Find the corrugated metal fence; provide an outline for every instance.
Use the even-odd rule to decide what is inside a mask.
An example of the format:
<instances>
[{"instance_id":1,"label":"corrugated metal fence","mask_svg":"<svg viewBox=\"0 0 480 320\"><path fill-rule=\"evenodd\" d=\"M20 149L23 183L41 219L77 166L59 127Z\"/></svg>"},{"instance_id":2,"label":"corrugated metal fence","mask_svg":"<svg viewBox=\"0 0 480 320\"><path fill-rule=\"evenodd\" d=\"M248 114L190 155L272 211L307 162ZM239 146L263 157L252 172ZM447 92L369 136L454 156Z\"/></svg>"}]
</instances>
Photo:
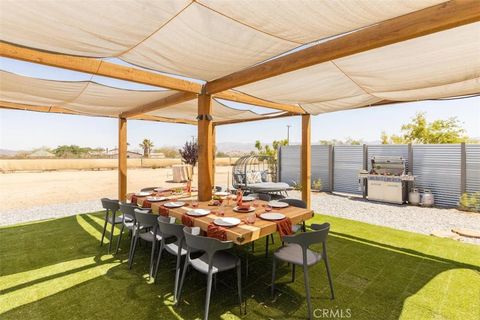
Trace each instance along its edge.
<instances>
[{"instance_id":1,"label":"corrugated metal fence","mask_svg":"<svg viewBox=\"0 0 480 320\"><path fill-rule=\"evenodd\" d=\"M429 189L434 193L436 205L448 207L456 207L462 192L480 192L480 145L442 144L444 145L412 145L409 149L408 145L333 146L312 145L312 180L321 179L323 190L355 194L361 194L358 185L358 172L366 167L370 171L370 157L375 156L401 156L411 163L407 164L408 171L417 176L415 186L424 189ZM280 180L289 184L300 183L300 146L287 146L281 148L279 155L279 166Z\"/></svg>"}]
</instances>

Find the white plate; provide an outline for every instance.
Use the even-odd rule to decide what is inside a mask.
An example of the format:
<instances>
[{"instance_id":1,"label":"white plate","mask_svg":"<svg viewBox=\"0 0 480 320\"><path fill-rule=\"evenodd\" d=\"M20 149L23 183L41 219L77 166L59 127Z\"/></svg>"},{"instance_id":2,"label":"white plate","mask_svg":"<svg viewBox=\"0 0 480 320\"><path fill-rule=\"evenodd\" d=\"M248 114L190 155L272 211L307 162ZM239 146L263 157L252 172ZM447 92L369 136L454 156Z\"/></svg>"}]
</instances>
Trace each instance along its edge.
<instances>
[{"instance_id":1,"label":"white plate","mask_svg":"<svg viewBox=\"0 0 480 320\"><path fill-rule=\"evenodd\" d=\"M241 220L237 218L229 217L224 217L222 218L218 218L213 221L215 225L226 227L233 227L239 224L240 224Z\"/></svg>"},{"instance_id":2,"label":"white plate","mask_svg":"<svg viewBox=\"0 0 480 320\"><path fill-rule=\"evenodd\" d=\"M210 210L202 209L195 209L187 211L187 214L191 216L197 216L197 217L209 215L211 211Z\"/></svg>"},{"instance_id":3,"label":"white plate","mask_svg":"<svg viewBox=\"0 0 480 320\"><path fill-rule=\"evenodd\" d=\"M289 206L289 204L284 202L276 201L271 201L267 203L273 208L285 208Z\"/></svg>"},{"instance_id":4,"label":"white plate","mask_svg":"<svg viewBox=\"0 0 480 320\"><path fill-rule=\"evenodd\" d=\"M268 213L264 213L260 215L260 219L261 218L265 220L272 220L270 221L280 220L285 218L285 215L280 213L272 212Z\"/></svg>"},{"instance_id":5,"label":"white plate","mask_svg":"<svg viewBox=\"0 0 480 320\"><path fill-rule=\"evenodd\" d=\"M155 188L154 191L157 192L163 192L170 191L170 190L169 188L159 187L157 188Z\"/></svg>"},{"instance_id":6,"label":"white plate","mask_svg":"<svg viewBox=\"0 0 480 320\"><path fill-rule=\"evenodd\" d=\"M249 210L240 210L238 206L237 206L233 208L233 211L237 212L246 213L250 212L255 211L256 208L251 206L250 206Z\"/></svg>"},{"instance_id":7,"label":"white plate","mask_svg":"<svg viewBox=\"0 0 480 320\"><path fill-rule=\"evenodd\" d=\"M255 198L251 196L245 196L241 199L246 202L247 202L255 200Z\"/></svg>"},{"instance_id":8,"label":"white plate","mask_svg":"<svg viewBox=\"0 0 480 320\"><path fill-rule=\"evenodd\" d=\"M152 194L152 192L139 192L135 193L135 196L139 197L143 197L148 196Z\"/></svg>"},{"instance_id":9,"label":"white plate","mask_svg":"<svg viewBox=\"0 0 480 320\"><path fill-rule=\"evenodd\" d=\"M155 202L164 201L168 199L167 197L158 197L150 196L145 199L150 202Z\"/></svg>"},{"instance_id":10,"label":"white plate","mask_svg":"<svg viewBox=\"0 0 480 320\"><path fill-rule=\"evenodd\" d=\"M176 208L181 207L185 205L185 202L184 202L178 201L180 202L168 202L164 204L164 207L171 208Z\"/></svg>"},{"instance_id":11,"label":"white plate","mask_svg":"<svg viewBox=\"0 0 480 320\"><path fill-rule=\"evenodd\" d=\"M215 192L214 195L217 196L227 196L231 194L227 192L226 192Z\"/></svg>"}]
</instances>

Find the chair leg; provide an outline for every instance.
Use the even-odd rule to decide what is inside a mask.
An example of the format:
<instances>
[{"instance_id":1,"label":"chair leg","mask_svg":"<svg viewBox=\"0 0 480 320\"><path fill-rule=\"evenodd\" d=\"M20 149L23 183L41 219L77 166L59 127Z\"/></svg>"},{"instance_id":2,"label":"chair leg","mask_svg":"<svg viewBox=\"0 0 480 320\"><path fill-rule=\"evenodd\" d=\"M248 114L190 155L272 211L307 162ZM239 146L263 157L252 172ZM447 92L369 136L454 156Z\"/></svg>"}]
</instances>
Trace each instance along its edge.
<instances>
[{"instance_id":1,"label":"chair leg","mask_svg":"<svg viewBox=\"0 0 480 320\"><path fill-rule=\"evenodd\" d=\"M302 221L302 231L305 232L306 232L306 225L305 221Z\"/></svg>"},{"instance_id":2,"label":"chair leg","mask_svg":"<svg viewBox=\"0 0 480 320\"><path fill-rule=\"evenodd\" d=\"M156 263L155 267L154 276L154 283L156 283L157 279L159 266L160 264L161 256L163 252L164 246L164 241L163 238L160 244L160 247ZM176 263L178 264L178 262ZM177 266L178 269L178 265Z\"/></svg>"},{"instance_id":3,"label":"chair leg","mask_svg":"<svg viewBox=\"0 0 480 320\"><path fill-rule=\"evenodd\" d=\"M129 260L129 264L128 266L130 270L132 267L135 253L137 244L138 242L138 236L136 233L134 236L134 240L133 245L131 249L131 255Z\"/></svg>"},{"instance_id":4,"label":"chair leg","mask_svg":"<svg viewBox=\"0 0 480 320\"><path fill-rule=\"evenodd\" d=\"M155 258L155 252L157 241L154 237L154 239L152 243L151 256L150 261L149 276L149 280L153 277L153 273L155 265L154 266Z\"/></svg>"},{"instance_id":5,"label":"chair leg","mask_svg":"<svg viewBox=\"0 0 480 320\"><path fill-rule=\"evenodd\" d=\"M118 253L120 244L124 230L125 225L122 222L122 225L119 236L117 243L115 254L117 254Z\"/></svg>"},{"instance_id":6,"label":"chair leg","mask_svg":"<svg viewBox=\"0 0 480 320\"><path fill-rule=\"evenodd\" d=\"M273 261L272 276L271 291L271 295L272 299L274 298L275 282L276 265L276 259L277 258L273 257Z\"/></svg>"},{"instance_id":7,"label":"chair leg","mask_svg":"<svg viewBox=\"0 0 480 320\"><path fill-rule=\"evenodd\" d=\"M104 245L103 244L105 234L107 225L108 217L109 214L108 209L106 212L105 221L104 225L101 239L101 243L100 246Z\"/></svg>"},{"instance_id":8,"label":"chair leg","mask_svg":"<svg viewBox=\"0 0 480 320\"><path fill-rule=\"evenodd\" d=\"M295 282L295 272L296 274L295 270L296 271L295 269L296 265L294 264L292 264L292 282Z\"/></svg>"},{"instance_id":9,"label":"chair leg","mask_svg":"<svg viewBox=\"0 0 480 320\"><path fill-rule=\"evenodd\" d=\"M271 234L270 236L272 244L276 243L275 242L274 238L274 234Z\"/></svg>"},{"instance_id":10,"label":"chair leg","mask_svg":"<svg viewBox=\"0 0 480 320\"><path fill-rule=\"evenodd\" d=\"M175 276L174 293L174 303L177 304L178 300L177 302L178 289L180 277L181 265L181 255L177 255L176 272Z\"/></svg>"},{"instance_id":11,"label":"chair leg","mask_svg":"<svg viewBox=\"0 0 480 320\"><path fill-rule=\"evenodd\" d=\"M242 293L241 272L241 263L239 262L236 269L237 273L237 286L238 294L240 309L240 315L242 315L242 306L243 302ZM243 314L246 314L246 305L245 308L245 313Z\"/></svg>"},{"instance_id":12,"label":"chair leg","mask_svg":"<svg viewBox=\"0 0 480 320\"><path fill-rule=\"evenodd\" d=\"M189 261L188 256L185 260L184 268L182 274L181 281L180 279L180 284L178 290L177 303L177 305L180 299L181 293L185 278L187 270L189 265Z\"/></svg>"},{"instance_id":13,"label":"chair leg","mask_svg":"<svg viewBox=\"0 0 480 320\"><path fill-rule=\"evenodd\" d=\"M112 222L113 222L111 227L109 241L108 253L110 253L111 248L113 239L113 236L115 224L114 221L115 223L115 214L113 214L113 218Z\"/></svg>"},{"instance_id":14,"label":"chair leg","mask_svg":"<svg viewBox=\"0 0 480 320\"><path fill-rule=\"evenodd\" d=\"M330 268L328 258L325 254L324 259L324 261L327 273L329 283L331 294L331 298L333 301L334 297L334 291L333 282L331 276Z\"/></svg>"},{"instance_id":15,"label":"chair leg","mask_svg":"<svg viewBox=\"0 0 480 320\"><path fill-rule=\"evenodd\" d=\"M208 320L209 309L210 297L211 296L212 280L213 276L212 273L209 273L207 277L207 287L205 304L204 319L204 320Z\"/></svg>"},{"instance_id":16,"label":"chair leg","mask_svg":"<svg viewBox=\"0 0 480 320\"><path fill-rule=\"evenodd\" d=\"M252 241L251 244L251 250L253 254L255 250L255 241Z\"/></svg>"},{"instance_id":17,"label":"chair leg","mask_svg":"<svg viewBox=\"0 0 480 320\"><path fill-rule=\"evenodd\" d=\"M132 235L130 240L130 244L128 256L128 261L130 264L131 256L131 255L135 239L136 230L136 226L134 226L132 230L131 229Z\"/></svg>"},{"instance_id":18,"label":"chair leg","mask_svg":"<svg viewBox=\"0 0 480 320\"><path fill-rule=\"evenodd\" d=\"M303 266L304 276L304 283L305 287L307 304L308 310L308 318L311 319L312 319L312 312L311 301L310 290L308 272L308 266L304 264Z\"/></svg>"}]
</instances>

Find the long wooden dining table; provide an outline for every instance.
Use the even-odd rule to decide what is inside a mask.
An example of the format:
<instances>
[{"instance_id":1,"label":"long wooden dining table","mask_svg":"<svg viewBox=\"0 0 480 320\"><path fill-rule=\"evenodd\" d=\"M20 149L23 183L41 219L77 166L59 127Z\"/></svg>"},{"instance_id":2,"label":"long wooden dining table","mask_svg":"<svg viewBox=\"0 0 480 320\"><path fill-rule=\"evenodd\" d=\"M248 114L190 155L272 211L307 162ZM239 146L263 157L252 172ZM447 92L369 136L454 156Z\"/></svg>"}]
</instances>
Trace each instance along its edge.
<instances>
[{"instance_id":1,"label":"long wooden dining table","mask_svg":"<svg viewBox=\"0 0 480 320\"><path fill-rule=\"evenodd\" d=\"M235 201L231 200L230 201L224 200L223 211L223 217L234 217L243 221L238 225L234 227L225 228L227 239L239 245L243 245L277 232L277 222L266 220L257 217L255 222L252 224L245 223L247 217L247 213L233 211L233 209L236 205ZM193 209L192 205L192 201L196 201L196 194L187 194L183 195L172 195L168 200L160 202L151 202L150 206L153 214L159 214L161 210L165 210L163 204L169 201L184 201L186 205L178 208L168 208L168 215L174 217L181 222L184 214ZM200 217L189 216L193 221L193 226L197 227L206 232L209 226L215 219L220 217L217 213L221 207L212 205L210 201L205 202L198 202L198 208L202 209L211 210L210 214ZM284 214L294 224L299 224L313 217L313 210L289 206L285 208L273 208L271 212L276 212ZM259 205L256 211L257 216L265 212L265 206L269 202L257 200ZM138 197L136 201L140 208L147 197ZM132 199L133 194L129 194L127 199Z\"/></svg>"}]
</instances>

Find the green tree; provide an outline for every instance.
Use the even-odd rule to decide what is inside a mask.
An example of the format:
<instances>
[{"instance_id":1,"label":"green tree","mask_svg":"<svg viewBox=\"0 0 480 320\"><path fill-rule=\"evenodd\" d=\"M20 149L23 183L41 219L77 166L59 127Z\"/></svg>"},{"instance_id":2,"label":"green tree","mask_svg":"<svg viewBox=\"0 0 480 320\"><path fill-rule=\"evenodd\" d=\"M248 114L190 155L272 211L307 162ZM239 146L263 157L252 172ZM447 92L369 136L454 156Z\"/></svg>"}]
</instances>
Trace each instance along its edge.
<instances>
[{"instance_id":1,"label":"green tree","mask_svg":"<svg viewBox=\"0 0 480 320\"><path fill-rule=\"evenodd\" d=\"M412 118L410 123L401 126L402 135L393 135L389 136L383 131L381 137L382 143L403 144L407 143L428 144L443 144L467 142L470 139L465 134L465 130L462 128L461 123L456 117L452 117L445 120L440 119L429 122L427 120L424 113L416 113L416 116Z\"/></svg>"},{"instance_id":2,"label":"green tree","mask_svg":"<svg viewBox=\"0 0 480 320\"><path fill-rule=\"evenodd\" d=\"M73 157L77 158L82 157L86 157L93 150L90 148L86 147L82 147L75 145L61 145L51 151L57 156L55 157L65 158L69 158Z\"/></svg>"},{"instance_id":3,"label":"green tree","mask_svg":"<svg viewBox=\"0 0 480 320\"><path fill-rule=\"evenodd\" d=\"M255 147L257 150L257 154L261 156L265 156L270 157L275 161L276 161L279 148L282 146L284 146L288 145L288 140L286 139L282 139L284 140L278 140L273 141L272 146L268 145L269 144L262 145L262 144L258 139L255 143Z\"/></svg>"},{"instance_id":4,"label":"green tree","mask_svg":"<svg viewBox=\"0 0 480 320\"><path fill-rule=\"evenodd\" d=\"M180 156L179 150L174 147L162 147L160 148L155 149L155 152L159 153L163 153L165 156L165 157L170 159L173 158L179 158Z\"/></svg>"},{"instance_id":5,"label":"green tree","mask_svg":"<svg viewBox=\"0 0 480 320\"><path fill-rule=\"evenodd\" d=\"M144 139L139 145L142 149L143 147L143 156L147 158L149 157L152 149L154 145L152 141L148 139Z\"/></svg>"}]
</instances>

